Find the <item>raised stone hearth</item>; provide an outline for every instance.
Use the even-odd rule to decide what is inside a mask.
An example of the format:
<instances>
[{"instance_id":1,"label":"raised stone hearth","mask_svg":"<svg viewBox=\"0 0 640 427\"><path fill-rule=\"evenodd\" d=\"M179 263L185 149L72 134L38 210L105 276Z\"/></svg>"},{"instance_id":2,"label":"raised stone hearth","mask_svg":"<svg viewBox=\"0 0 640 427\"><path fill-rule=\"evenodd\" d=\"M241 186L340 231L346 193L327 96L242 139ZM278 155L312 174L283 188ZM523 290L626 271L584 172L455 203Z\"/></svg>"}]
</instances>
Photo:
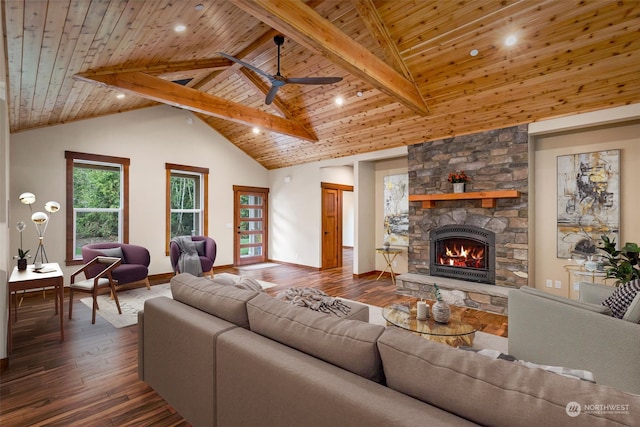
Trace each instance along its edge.
<instances>
[{"instance_id":1,"label":"raised stone hearth","mask_svg":"<svg viewBox=\"0 0 640 427\"><path fill-rule=\"evenodd\" d=\"M443 300L451 305L461 306L501 314L508 314L508 296L509 288L507 287L468 282L454 279L431 276L422 274L406 273L396 277L397 288L396 293L414 297L435 300L434 283L440 288Z\"/></svg>"}]
</instances>

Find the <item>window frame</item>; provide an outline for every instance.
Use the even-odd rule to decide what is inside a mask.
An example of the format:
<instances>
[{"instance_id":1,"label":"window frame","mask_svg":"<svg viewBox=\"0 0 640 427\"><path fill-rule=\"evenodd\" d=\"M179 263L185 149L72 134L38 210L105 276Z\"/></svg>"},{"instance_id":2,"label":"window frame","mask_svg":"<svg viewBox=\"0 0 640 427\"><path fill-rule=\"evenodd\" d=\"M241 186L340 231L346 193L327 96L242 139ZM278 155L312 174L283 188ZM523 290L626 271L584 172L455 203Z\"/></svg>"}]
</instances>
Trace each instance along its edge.
<instances>
[{"instance_id":1,"label":"window frame","mask_svg":"<svg viewBox=\"0 0 640 427\"><path fill-rule=\"evenodd\" d=\"M66 258L65 262L66 266L83 264L83 260L75 258L74 236L75 232L75 210L73 207L74 196L73 191L73 181L75 164L77 161L81 163L109 164L121 166L121 198L122 202L121 211L121 215L119 215L119 227L122 233L121 237L122 243L128 243L129 239L129 173L130 159L128 158L85 153L69 151L65 151L66 167L66 206L69 206L66 210Z\"/></svg>"},{"instance_id":2,"label":"window frame","mask_svg":"<svg viewBox=\"0 0 640 427\"><path fill-rule=\"evenodd\" d=\"M202 236L208 236L208 183L209 169L207 168L184 165L169 163L165 163L166 177L166 200L165 236L165 254L169 257L169 246L171 238L171 177L173 173L200 176L201 200L200 200L202 220Z\"/></svg>"}]
</instances>

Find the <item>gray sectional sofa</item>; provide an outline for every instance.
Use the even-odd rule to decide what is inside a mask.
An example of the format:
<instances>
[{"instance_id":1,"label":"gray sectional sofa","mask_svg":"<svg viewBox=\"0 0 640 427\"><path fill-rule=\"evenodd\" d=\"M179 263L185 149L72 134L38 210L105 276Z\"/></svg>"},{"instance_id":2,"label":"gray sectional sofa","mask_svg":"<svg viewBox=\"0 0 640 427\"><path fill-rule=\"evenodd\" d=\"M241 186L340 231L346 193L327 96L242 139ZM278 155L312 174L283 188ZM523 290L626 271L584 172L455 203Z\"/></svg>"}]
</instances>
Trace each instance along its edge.
<instances>
[{"instance_id":1,"label":"gray sectional sofa","mask_svg":"<svg viewBox=\"0 0 640 427\"><path fill-rule=\"evenodd\" d=\"M354 304L353 315L361 320L345 319L294 306L261 293L213 283L208 279L180 273L171 280L173 299L163 297L147 300L139 318L139 376L154 389L192 425L225 427L244 426L374 426L539 425L629 425L640 418L640 396L599 385L449 347L394 328L366 323L362 305Z\"/></svg>"}]
</instances>

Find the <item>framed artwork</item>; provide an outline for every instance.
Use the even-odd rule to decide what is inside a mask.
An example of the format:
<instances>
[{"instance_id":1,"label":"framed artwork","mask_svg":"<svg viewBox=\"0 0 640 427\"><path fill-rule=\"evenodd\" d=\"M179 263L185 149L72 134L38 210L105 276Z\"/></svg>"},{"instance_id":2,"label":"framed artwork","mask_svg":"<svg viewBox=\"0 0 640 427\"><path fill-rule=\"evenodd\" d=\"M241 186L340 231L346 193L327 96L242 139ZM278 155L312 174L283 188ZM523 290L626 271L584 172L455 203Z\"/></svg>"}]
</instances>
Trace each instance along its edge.
<instances>
[{"instance_id":1,"label":"framed artwork","mask_svg":"<svg viewBox=\"0 0 640 427\"><path fill-rule=\"evenodd\" d=\"M559 156L557 157L557 258L571 258L576 255L588 256L596 253L603 234L619 242L620 206L620 149Z\"/></svg>"},{"instance_id":2,"label":"framed artwork","mask_svg":"<svg viewBox=\"0 0 640 427\"><path fill-rule=\"evenodd\" d=\"M385 176L383 181L384 189L383 193L384 197L384 233L383 237L384 241L396 246L408 246L409 242L408 238L409 220L408 187L408 174L400 174L396 175Z\"/></svg>"}]
</instances>

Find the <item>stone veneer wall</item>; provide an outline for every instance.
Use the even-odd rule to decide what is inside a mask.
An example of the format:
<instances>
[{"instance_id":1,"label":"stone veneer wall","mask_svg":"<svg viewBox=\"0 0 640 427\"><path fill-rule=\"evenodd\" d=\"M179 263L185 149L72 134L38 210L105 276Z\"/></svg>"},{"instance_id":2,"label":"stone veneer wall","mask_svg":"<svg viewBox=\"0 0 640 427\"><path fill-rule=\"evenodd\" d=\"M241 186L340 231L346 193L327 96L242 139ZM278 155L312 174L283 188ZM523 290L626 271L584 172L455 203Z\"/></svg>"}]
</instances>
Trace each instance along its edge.
<instances>
[{"instance_id":1,"label":"stone veneer wall","mask_svg":"<svg viewBox=\"0 0 640 427\"><path fill-rule=\"evenodd\" d=\"M508 189L515 189L521 191L521 197L514 199L498 199L495 208L482 208L479 200L438 201L435 208L425 210L420 202L411 202L409 208L409 239L408 272L429 275L429 233L432 228L449 224L469 224L488 229L496 233L496 286L519 287L528 283L528 125L511 127L408 146L409 182L409 194L414 195L452 192L452 185L447 180L449 172L464 170L472 179L466 186L466 192Z\"/></svg>"}]
</instances>

